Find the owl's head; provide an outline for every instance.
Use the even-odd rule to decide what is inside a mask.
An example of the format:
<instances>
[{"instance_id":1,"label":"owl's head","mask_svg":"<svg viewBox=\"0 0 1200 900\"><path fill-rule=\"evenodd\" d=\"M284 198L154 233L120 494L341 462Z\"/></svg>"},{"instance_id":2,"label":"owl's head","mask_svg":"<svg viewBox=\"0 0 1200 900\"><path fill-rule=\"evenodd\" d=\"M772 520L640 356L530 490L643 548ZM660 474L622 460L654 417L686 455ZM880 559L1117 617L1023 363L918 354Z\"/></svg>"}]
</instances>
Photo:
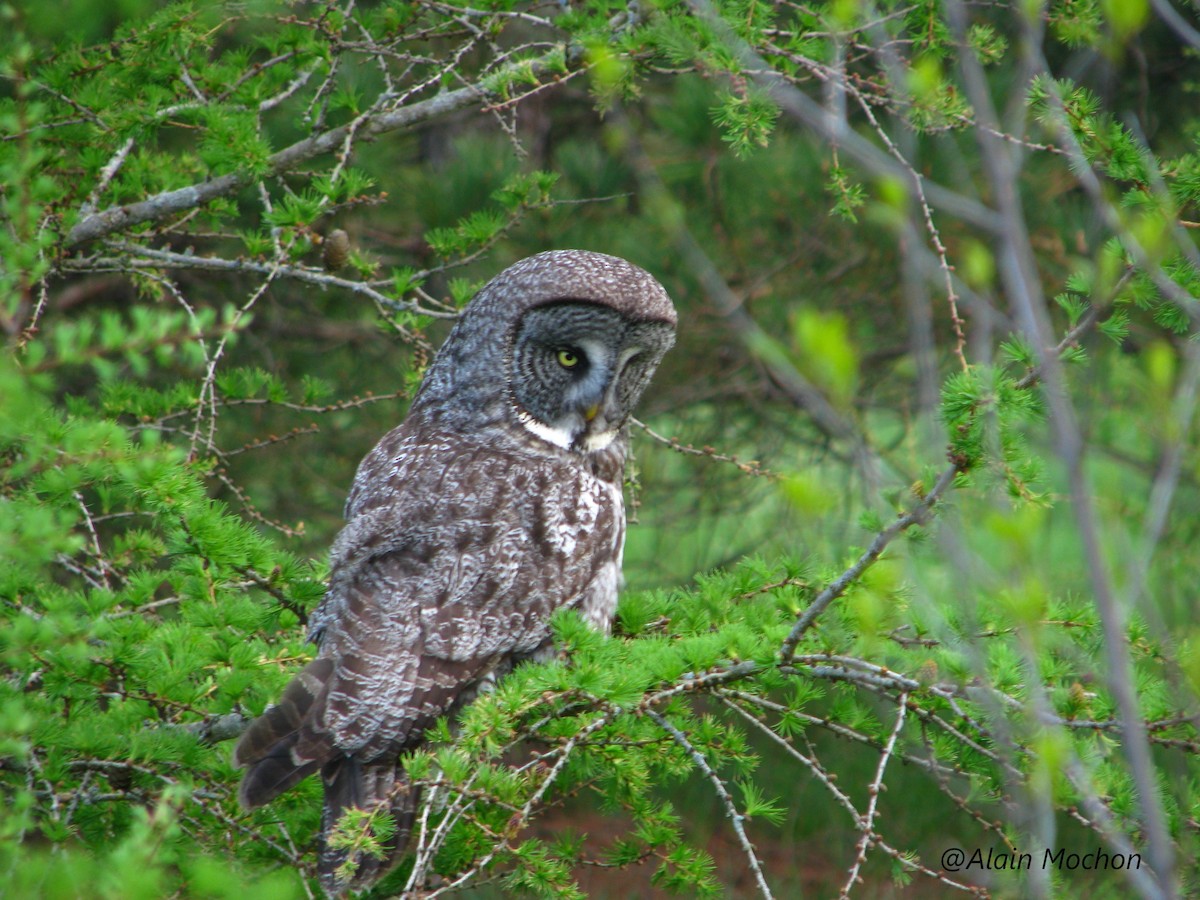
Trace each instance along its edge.
<instances>
[{"instance_id":1,"label":"owl's head","mask_svg":"<svg viewBox=\"0 0 1200 900\"><path fill-rule=\"evenodd\" d=\"M431 366L414 409L435 407L475 410L478 425L513 425L562 450L586 453L606 448L623 429L665 352L674 344L676 312L665 290L648 272L622 259L593 252L570 250L541 253L516 263L487 284L466 309ZM462 419L452 413L440 419Z\"/></svg>"},{"instance_id":2,"label":"owl's head","mask_svg":"<svg viewBox=\"0 0 1200 900\"><path fill-rule=\"evenodd\" d=\"M509 382L518 420L535 435L564 449L588 452L606 448L626 423L662 357L674 340L674 323L631 317L603 303L577 299L560 299L528 310L520 320L509 363Z\"/></svg>"}]
</instances>

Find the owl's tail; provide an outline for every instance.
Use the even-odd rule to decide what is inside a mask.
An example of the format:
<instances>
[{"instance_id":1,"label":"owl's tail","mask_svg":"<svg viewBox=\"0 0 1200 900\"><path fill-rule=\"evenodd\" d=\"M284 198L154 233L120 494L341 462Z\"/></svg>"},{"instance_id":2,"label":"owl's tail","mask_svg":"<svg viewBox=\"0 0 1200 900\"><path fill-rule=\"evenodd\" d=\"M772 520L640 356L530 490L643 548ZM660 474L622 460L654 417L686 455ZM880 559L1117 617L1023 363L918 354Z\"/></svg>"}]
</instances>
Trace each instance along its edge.
<instances>
[{"instance_id":1,"label":"owl's tail","mask_svg":"<svg viewBox=\"0 0 1200 900\"><path fill-rule=\"evenodd\" d=\"M367 762L351 757L341 757L322 768L325 796L322 820L322 840L319 856L319 871L323 887L332 896L341 896L348 890L363 890L378 881L402 859L421 798L419 787L412 785L399 762L393 756ZM362 810L369 814L383 811L390 814L390 823L381 830L374 817L357 821L339 821L351 810Z\"/></svg>"},{"instance_id":2,"label":"owl's tail","mask_svg":"<svg viewBox=\"0 0 1200 900\"><path fill-rule=\"evenodd\" d=\"M241 737L233 753L234 766L247 768L239 790L239 799L244 808L253 809L265 804L320 768L333 751L331 744L305 732L306 722L316 700L322 696L333 667L332 660L321 658L312 662L289 683L278 703L253 722Z\"/></svg>"},{"instance_id":3,"label":"owl's tail","mask_svg":"<svg viewBox=\"0 0 1200 900\"><path fill-rule=\"evenodd\" d=\"M341 896L350 890L363 890L385 875L402 857L420 800L420 789L412 786L394 754L367 761L346 755L334 746L328 735L311 727L310 714L324 701L333 666L333 660L319 657L302 670L286 688L279 702L252 723L234 749L233 764L247 768L238 794L244 809L260 807L319 769L325 792L318 870L324 887L331 896ZM357 809L372 813L383 811L390 813L395 828L381 831L376 821L339 823L346 812Z\"/></svg>"}]
</instances>

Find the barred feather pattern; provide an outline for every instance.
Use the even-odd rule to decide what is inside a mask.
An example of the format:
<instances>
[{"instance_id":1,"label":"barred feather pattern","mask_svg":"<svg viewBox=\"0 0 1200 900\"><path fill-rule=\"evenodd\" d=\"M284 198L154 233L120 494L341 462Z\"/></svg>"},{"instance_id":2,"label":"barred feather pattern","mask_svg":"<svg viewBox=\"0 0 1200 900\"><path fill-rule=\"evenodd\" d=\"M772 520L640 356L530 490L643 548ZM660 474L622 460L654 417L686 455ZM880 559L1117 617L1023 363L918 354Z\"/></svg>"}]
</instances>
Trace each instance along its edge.
<instances>
[{"instance_id":1,"label":"barred feather pattern","mask_svg":"<svg viewBox=\"0 0 1200 900\"><path fill-rule=\"evenodd\" d=\"M325 890L333 897L370 886L401 858L415 817L420 795L404 774L400 755L420 745L428 728L472 699L482 682L501 677L522 661L547 650L551 642L548 620L556 609L573 606L595 627L607 631L615 611L625 532L622 480L628 442L626 421L659 359L673 341L675 312L664 291L647 273L620 259L581 251L558 251L529 258L501 274L469 305L435 359L405 421L385 436L360 464L346 507L347 524L332 545L330 587L308 624L318 655L288 686L279 701L251 725L234 751L235 764L246 767L239 798L247 810L263 805L307 776L319 772L325 789L319 868ZM353 858L327 841L346 810L389 811L397 828L383 845L383 856ZM516 372L537 371L544 344L558 340L555 329L593 353L587 375L551 372L545 381L513 384Z\"/></svg>"}]
</instances>

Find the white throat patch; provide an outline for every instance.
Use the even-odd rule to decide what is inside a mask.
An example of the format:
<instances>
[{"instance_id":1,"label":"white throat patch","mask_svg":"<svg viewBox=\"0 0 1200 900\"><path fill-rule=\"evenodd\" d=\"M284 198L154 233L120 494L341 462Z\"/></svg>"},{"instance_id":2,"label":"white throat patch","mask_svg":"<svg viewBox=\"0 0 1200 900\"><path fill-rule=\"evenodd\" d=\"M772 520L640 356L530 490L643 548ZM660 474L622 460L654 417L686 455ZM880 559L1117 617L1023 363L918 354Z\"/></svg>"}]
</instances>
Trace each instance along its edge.
<instances>
[{"instance_id":1,"label":"white throat patch","mask_svg":"<svg viewBox=\"0 0 1200 900\"><path fill-rule=\"evenodd\" d=\"M572 434L566 429L545 424L539 421L526 411L518 410L517 414L520 421L531 433L548 442L565 450L569 450L572 446L573 438Z\"/></svg>"},{"instance_id":2,"label":"white throat patch","mask_svg":"<svg viewBox=\"0 0 1200 900\"><path fill-rule=\"evenodd\" d=\"M574 445L574 434L566 428L546 424L538 420L525 410L517 410L517 417L527 430L539 438L565 450L570 450ZM587 452L596 452L609 446L617 436L619 430L611 429L584 437L581 448Z\"/></svg>"},{"instance_id":3,"label":"white throat patch","mask_svg":"<svg viewBox=\"0 0 1200 900\"><path fill-rule=\"evenodd\" d=\"M598 434L588 435L584 440L584 447L589 452L593 452L602 450L611 444L617 435L617 430L608 430Z\"/></svg>"}]
</instances>

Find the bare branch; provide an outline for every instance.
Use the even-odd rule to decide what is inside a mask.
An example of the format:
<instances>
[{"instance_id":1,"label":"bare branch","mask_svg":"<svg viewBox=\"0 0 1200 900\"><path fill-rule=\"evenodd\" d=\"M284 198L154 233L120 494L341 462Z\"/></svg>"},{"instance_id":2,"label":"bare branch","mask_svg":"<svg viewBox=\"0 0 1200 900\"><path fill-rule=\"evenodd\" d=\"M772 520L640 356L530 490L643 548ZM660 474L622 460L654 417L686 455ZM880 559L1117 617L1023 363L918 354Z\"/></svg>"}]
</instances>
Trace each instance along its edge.
<instances>
[{"instance_id":1,"label":"bare branch","mask_svg":"<svg viewBox=\"0 0 1200 900\"><path fill-rule=\"evenodd\" d=\"M866 814L862 816L859 825L861 834L856 848L856 857L839 896L843 900L848 898L853 887L859 880L859 872L872 841L878 796L883 788L883 778L894 750L897 738L903 725L907 708L908 694L902 693L899 698L895 723L881 754L876 770L875 776L868 787L868 806Z\"/></svg>"},{"instance_id":2,"label":"bare branch","mask_svg":"<svg viewBox=\"0 0 1200 900\"><path fill-rule=\"evenodd\" d=\"M773 896L764 876L761 865L744 828L745 816L739 812L723 781L712 768L704 756L690 741L685 734L662 715L652 710L648 710L647 715L672 736L693 761L699 770L707 777L725 808L739 843L745 854L761 895L767 899Z\"/></svg>"}]
</instances>

